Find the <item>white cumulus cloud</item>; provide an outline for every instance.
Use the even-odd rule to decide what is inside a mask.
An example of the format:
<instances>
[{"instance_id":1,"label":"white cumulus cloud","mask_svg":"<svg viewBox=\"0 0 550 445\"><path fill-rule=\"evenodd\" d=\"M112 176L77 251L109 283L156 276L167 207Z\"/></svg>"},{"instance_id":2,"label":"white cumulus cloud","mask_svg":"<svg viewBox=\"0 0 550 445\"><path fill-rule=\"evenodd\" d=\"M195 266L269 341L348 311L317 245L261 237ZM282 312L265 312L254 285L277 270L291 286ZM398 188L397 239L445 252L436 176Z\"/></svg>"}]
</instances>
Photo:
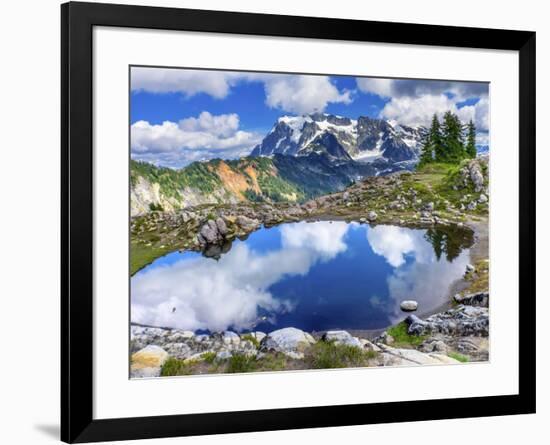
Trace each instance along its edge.
<instances>
[{"instance_id":1,"label":"white cumulus cloud","mask_svg":"<svg viewBox=\"0 0 550 445\"><path fill-rule=\"evenodd\" d=\"M264 85L266 105L272 108L277 108L285 112L300 114L304 114L323 111L329 103L350 103L352 99L349 91L340 92L327 76L237 72L146 67L133 67L131 74L131 89L136 92L143 91L154 93L180 93L188 97L201 93L207 94L217 99L226 98L230 93L232 88L240 82L260 82Z\"/></svg>"},{"instance_id":2,"label":"white cumulus cloud","mask_svg":"<svg viewBox=\"0 0 550 445\"><path fill-rule=\"evenodd\" d=\"M188 96L192 96L199 93L205 93L215 98L220 99L226 97L229 92L231 87L237 82L239 77L238 73L231 73L218 71L200 70L190 70L163 68L146 67L133 67L131 71L131 89L134 91L145 91L153 93L181 93Z\"/></svg>"},{"instance_id":3,"label":"white cumulus cloud","mask_svg":"<svg viewBox=\"0 0 550 445\"><path fill-rule=\"evenodd\" d=\"M204 111L197 117L190 117L177 122L165 121L161 124L152 124L143 120L135 122L131 127L131 149L133 158L173 166L174 162L184 163L195 160L222 156L226 158L235 157L248 154L255 145L260 142L261 136L256 133L239 130L239 116L235 114L212 115L211 113ZM167 163L168 159L173 161Z\"/></svg>"},{"instance_id":4,"label":"white cumulus cloud","mask_svg":"<svg viewBox=\"0 0 550 445\"><path fill-rule=\"evenodd\" d=\"M347 104L351 102L351 97L349 91L340 92L327 76L312 76L304 75L280 76L273 76L265 81L266 103L270 108L278 108L285 111L300 114L304 114L323 111L329 103L343 103Z\"/></svg>"},{"instance_id":5,"label":"white cumulus cloud","mask_svg":"<svg viewBox=\"0 0 550 445\"><path fill-rule=\"evenodd\" d=\"M133 322L152 325L194 330L201 329L221 331L231 327L238 329L252 328L259 319L259 308L274 313L291 310L293 306L291 301L274 299L268 288L285 276L305 275L315 263L329 260L347 248L343 240L348 228L346 222L319 222L314 225L303 223L285 226L281 234L282 248L262 253L251 249L244 243L237 244L218 261L199 256L182 260L172 264L140 272L131 279L131 313Z\"/></svg>"}]
</instances>

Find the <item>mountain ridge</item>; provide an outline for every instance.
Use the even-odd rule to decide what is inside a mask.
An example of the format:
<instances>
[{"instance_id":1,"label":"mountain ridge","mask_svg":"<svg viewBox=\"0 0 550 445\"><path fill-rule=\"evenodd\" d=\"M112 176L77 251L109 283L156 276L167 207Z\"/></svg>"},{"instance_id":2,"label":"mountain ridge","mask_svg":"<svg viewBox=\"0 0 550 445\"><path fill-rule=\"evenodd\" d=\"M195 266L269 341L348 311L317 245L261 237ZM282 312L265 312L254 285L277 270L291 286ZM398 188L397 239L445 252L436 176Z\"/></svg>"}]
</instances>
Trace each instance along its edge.
<instances>
[{"instance_id":1,"label":"mountain ridge","mask_svg":"<svg viewBox=\"0 0 550 445\"><path fill-rule=\"evenodd\" d=\"M250 155L256 157L277 154L292 156L300 156L313 150L310 146L315 143L317 152L324 143L319 144L319 139L325 137L330 133L351 159L363 162L370 162L376 159L384 158L391 162L415 161L421 150L421 142L426 132L425 128L421 126L415 127L400 125L394 122L366 116L359 116L356 120L349 118L326 113L314 113L309 115L295 116L283 116L279 117L273 127L260 144L256 145ZM342 158L347 157L342 154Z\"/></svg>"}]
</instances>

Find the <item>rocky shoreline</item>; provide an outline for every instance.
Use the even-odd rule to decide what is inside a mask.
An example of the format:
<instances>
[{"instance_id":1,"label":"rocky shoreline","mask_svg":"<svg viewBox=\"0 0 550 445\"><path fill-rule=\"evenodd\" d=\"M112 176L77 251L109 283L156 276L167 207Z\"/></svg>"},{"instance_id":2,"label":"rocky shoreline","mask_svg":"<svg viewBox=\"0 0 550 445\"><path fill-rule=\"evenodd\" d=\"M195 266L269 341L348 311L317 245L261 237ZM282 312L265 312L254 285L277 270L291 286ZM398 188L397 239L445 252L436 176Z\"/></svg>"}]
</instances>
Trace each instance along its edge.
<instances>
[{"instance_id":1,"label":"rocky shoreline","mask_svg":"<svg viewBox=\"0 0 550 445\"><path fill-rule=\"evenodd\" d=\"M331 331L320 333L309 333L290 327L268 333L252 332L243 334L227 331L205 335L189 331L132 325L130 343L131 377L138 378L177 375L352 367L433 365L489 360L489 312L487 240L488 178L482 175L486 168L479 160L473 160L461 168L451 181L436 175L401 172L379 177L370 177L349 187L343 191L319 197L302 204L284 203L243 203L227 205L205 205L176 212L153 212L131 219L132 274L163 254L176 250L194 250L216 259L229 250L234 239L244 239L256 229L290 222L328 220L343 220L372 225L387 224L415 228L437 228L464 232L469 240L467 247L472 247L472 262L464 277L452 290L453 299L434 314L409 315L400 323L383 331ZM406 306L410 311L414 305L409 302Z\"/></svg>"},{"instance_id":2,"label":"rocky shoreline","mask_svg":"<svg viewBox=\"0 0 550 445\"><path fill-rule=\"evenodd\" d=\"M429 181L405 170L384 176L370 177L354 184L343 191L322 196L303 203L253 203L247 202L223 205L205 205L189 208L176 212L150 212L144 215L133 217L130 224L132 247L132 274L164 254L177 250L201 251L205 256L218 257L228 251L234 239L243 239L262 226L268 227L291 222L329 220L341 220L372 224L388 224L413 228L447 227L456 230L472 231L472 225L486 220L488 205L488 185L481 172L480 161L474 160L463 168L451 187L449 194L459 194L452 199L448 199L437 192Z\"/></svg>"},{"instance_id":3,"label":"rocky shoreline","mask_svg":"<svg viewBox=\"0 0 550 445\"><path fill-rule=\"evenodd\" d=\"M132 325L130 347L131 361L130 374L133 379L163 376L163 367L169 359L179 361L190 375L194 367L198 374L223 372L225 364L236 358L244 357L259 363L267 357L281 356L287 365L282 369L310 369L308 360L315 351L315 346L321 344L355 349L369 358L360 364L365 367L382 366L403 366L449 364L488 360L489 352L489 296L487 292L456 297L461 302L449 310L421 319L412 313L401 324L405 331L405 337L394 327L373 338L357 337L342 329L313 335L293 327L284 328L269 333L255 332L240 334L230 331L207 334L199 334L184 330Z\"/></svg>"}]
</instances>

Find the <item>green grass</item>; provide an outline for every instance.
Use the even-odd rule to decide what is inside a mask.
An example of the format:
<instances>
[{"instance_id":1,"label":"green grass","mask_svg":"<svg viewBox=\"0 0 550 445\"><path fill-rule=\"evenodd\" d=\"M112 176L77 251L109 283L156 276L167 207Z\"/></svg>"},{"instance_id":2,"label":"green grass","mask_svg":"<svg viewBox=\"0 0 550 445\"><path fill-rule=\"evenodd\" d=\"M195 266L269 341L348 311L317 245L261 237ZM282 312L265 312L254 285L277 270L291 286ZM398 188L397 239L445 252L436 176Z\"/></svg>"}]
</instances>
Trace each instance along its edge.
<instances>
[{"instance_id":1,"label":"green grass","mask_svg":"<svg viewBox=\"0 0 550 445\"><path fill-rule=\"evenodd\" d=\"M403 321L394 326L387 329L387 333L393 337L394 341L393 345L398 346L418 346L425 340L427 336L423 335L410 335L408 332L408 325Z\"/></svg>"},{"instance_id":2,"label":"green grass","mask_svg":"<svg viewBox=\"0 0 550 445\"><path fill-rule=\"evenodd\" d=\"M284 354L278 353L273 353L271 354L267 354L262 358L258 362L258 366L259 364L258 370L265 371L279 371L283 370L288 369L288 362L287 358Z\"/></svg>"},{"instance_id":3,"label":"green grass","mask_svg":"<svg viewBox=\"0 0 550 445\"><path fill-rule=\"evenodd\" d=\"M466 356L457 352L450 352L449 351L448 356L460 362L468 362L469 360L470 359Z\"/></svg>"},{"instance_id":4,"label":"green grass","mask_svg":"<svg viewBox=\"0 0 550 445\"><path fill-rule=\"evenodd\" d=\"M251 334L246 334L241 336L241 340L246 340L251 342L255 347L255 348L259 348L260 344L260 342Z\"/></svg>"},{"instance_id":5,"label":"green grass","mask_svg":"<svg viewBox=\"0 0 550 445\"><path fill-rule=\"evenodd\" d=\"M367 366L369 360L376 356L375 351L365 351L357 347L348 345L336 344L333 342L320 341L310 347L306 354L305 359L310 369L320 369L341 368Z\"/></svg>"},{"instance_id":6,"label":"green grass","mask_svg":"<svg viewBox=\"0 0 550 445\"><path fill-rule=\"evenodd\" d=\"M210 364L214 363L215 360L217 355L216 352L212 351L208 351L210 352L207 352L202 355L202 359L207 363Z\"/></svg>"},{"instance_id":7,"label":"green grass","mask_svg":"<svg viewBox=\"0 0 550 445\"><path fill-rule=\"evenodd\" d=\"M152 246L146 246L139 243L131 242L130 263L130 275L134 275L138 271L158 258L169 252L171 250L168 248L163 248Z\"/></svg>"},{"instance_id":8,"label":"green grass","mask_svg":"<svg viewBox=\"0 0 550 445\"><path fill-rule=\"evenodd\" d=\"M258 365L256 357L250 356L243 354L234 354L229 358L227 366L225 372L230 373L237 373L252 372L258 369Z\"/></svg>"},{"instance_id":9,"label":"green grass","mask_svg":"<svg viewBox=\"0 0 550 445\"><path fill-rule=\"evenodd\" d=\"M162 377L168 376L172 376L191 375L193 372L193 363L186 362L175 358L169 357L162 367L161 372Z\"/></svg>"}]
</instances>

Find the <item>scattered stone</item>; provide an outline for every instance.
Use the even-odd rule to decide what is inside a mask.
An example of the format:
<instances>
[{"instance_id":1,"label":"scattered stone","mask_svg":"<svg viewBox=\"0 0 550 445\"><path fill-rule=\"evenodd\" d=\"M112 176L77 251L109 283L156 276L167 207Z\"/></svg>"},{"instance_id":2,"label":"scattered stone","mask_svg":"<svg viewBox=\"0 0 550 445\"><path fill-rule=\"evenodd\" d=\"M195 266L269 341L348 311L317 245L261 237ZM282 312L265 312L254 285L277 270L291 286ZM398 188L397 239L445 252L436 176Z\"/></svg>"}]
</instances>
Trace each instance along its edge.
<instances>
[{"instance_id":1,"label":"scattered stone","mask_svg":"<svg viewBox=\"0 0 550 445\"><path fill-rule=\"evenodd\" d=\"M418 305L417 301L411 300L405 300L401 302L400 307L402 311L411 312L416 311L418 307Z\"/></svg>"},{"instance_id":2,"label":"scattered stone","mask_svg":"<svg viewBox=\"0 0 550 445\"><path fill-rule=\"evenodd\" d=\"M374 211L370 211L367 216L367 217L369 221L373 221L377 219L377 213Z\"/></svg>"},{"instance_id":3,"label":"scattered stone","mask_svg":"<svg viewBox=\"0 0 550 445\"><path fill-rule=\"evenodd\" d=\"M466 273L470 273L475 271L475 267L471 264L467 264L466 267Z\"/></svg>"}]
</instances>

